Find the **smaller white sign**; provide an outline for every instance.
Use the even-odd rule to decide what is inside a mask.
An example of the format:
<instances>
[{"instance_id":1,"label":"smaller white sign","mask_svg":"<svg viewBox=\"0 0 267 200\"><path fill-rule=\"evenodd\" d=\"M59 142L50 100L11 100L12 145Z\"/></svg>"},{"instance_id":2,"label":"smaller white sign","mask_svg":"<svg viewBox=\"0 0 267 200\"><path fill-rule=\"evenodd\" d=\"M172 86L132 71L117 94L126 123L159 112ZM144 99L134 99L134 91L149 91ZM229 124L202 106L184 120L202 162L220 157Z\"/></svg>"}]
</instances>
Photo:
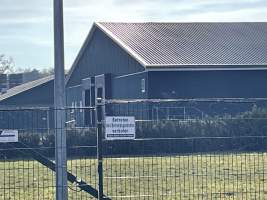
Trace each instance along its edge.
<instances>
[{"instance_id":1,"label":"smaller white sign","mask_svg":"<svg viewBox=\"0 0 267 200\"><path fill-rule=\"evenodd\" d=\"M135 139L135 119L134 117L116 116L110 116L105 118L105 136L106 140L126 140Z\"/></svg>"},{"instance_id":2,"label":"smaller white sign","mask_svg":"<svg viewBox=\"0 0 267 200\"><path fill-rule=\"evenodd\" d=\"M0 143L18 142L18 130L0 130Z\"/></svg>"}]
</instances>

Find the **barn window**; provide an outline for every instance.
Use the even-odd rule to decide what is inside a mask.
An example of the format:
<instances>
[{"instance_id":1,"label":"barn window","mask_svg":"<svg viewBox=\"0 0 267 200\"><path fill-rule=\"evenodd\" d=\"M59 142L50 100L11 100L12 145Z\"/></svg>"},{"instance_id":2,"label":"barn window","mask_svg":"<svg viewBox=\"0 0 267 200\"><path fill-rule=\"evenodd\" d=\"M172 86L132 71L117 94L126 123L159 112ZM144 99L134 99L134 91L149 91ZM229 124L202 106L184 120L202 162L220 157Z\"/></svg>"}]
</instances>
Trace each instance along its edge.
<instances>
[{"instance_id":1,"label":"barn window","mask_svg":"<svg viewBox=\"0 0 267 200\"><path fill-rule=\"evenodd\" d=\"M142 93L145 93L145 79L142 79L141 82L141 89Z\"/></svg>"}]
</instances>

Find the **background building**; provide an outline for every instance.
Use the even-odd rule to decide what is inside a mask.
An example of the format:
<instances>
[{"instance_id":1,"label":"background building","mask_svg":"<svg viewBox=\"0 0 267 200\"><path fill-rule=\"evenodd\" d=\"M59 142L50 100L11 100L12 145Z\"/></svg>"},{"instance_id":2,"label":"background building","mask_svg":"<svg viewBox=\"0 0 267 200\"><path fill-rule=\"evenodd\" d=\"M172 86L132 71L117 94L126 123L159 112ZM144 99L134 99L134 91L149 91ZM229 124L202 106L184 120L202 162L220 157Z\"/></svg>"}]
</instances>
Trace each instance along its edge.
<instances>
[{"instance_id":1,"label":"background building","mask_svg":"<svg viewBox=\"0 0 267 200\"><path fill-rule=\"evenodd\" d=\"M7 74L0 74L0 93L1 93L5 92L8 88L8 83Z\"/></svg>"},{"instance_id":2,"label":"background building","mask_svg":"<svg viewBox=\"0 0 267 200\"><path fill-rule=\"evenodd\" d=\"M267 98L267 92L267 39L267 23L95 23L81 49L68 75L66 84L67 90L67 105L72 106L93 106L95 102L95 96L99 95L106 99L209 99L234 99ZM233 110L224 105L216 106L216 113ZM91 115L85 112L81 121L87 123L93 120L86 118ZM215 107L202 111L206 113L213 112ZM200 110L204 108L200 104L195 107ZM153 114L141 113L149 118ZM154 108L147 105L150 111ZM239 109L244 110L246 105Z\"/></svg>"},{"instance_id":3,"label":"background building","mask_svg":"<svg viewBox=\"0 0 267 200\"><path fill-rule=\"evenodd\" d=\"M39 71L35 70L32 70L32 71L20 73L4 74L0 74L0 93L4 93L5 92L9 89L15 87L24 83L25 83L36 80L40 78L41 78Z\"/></svg>"},{"instance_id":4,"label":"background building","mask_svg":"<svg viewBox=\"0 0 267 200\"><path fill-rule=\"evenodd\" d=\"M16 86L8 90L4 93L0 95L0 129L9 129L9 128L22 130L36 130L40 132L45 132L53 127L54 121L53 110L52 108L54 104L54 76L49 76L44 78L43 78Z\"/></svg>"}]
</instances>

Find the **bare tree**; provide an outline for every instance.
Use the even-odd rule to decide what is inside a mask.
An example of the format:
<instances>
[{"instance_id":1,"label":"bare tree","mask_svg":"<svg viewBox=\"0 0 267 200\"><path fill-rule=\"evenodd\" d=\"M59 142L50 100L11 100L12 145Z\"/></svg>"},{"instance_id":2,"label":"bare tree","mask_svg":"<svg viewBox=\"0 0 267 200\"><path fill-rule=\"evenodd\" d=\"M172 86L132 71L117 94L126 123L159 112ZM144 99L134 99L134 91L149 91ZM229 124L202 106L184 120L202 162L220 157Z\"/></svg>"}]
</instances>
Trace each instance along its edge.
<instances>
[{"instance_id":1,"label":"bare tree","mask_svg":"<svg viewBox=\"0 0 267 200\"><path fill-rule=\"evenodd\" d=\"M13 71L14 63L12 58L11 57L7 57L3 54L0 54L0 74L11 72Z\"/></svg>"},{"instance_id":2,"label":"bare tree","mask_svg":"<svg viewBox=\"0 0 267 200\"><path fill-rule=\"evenodd\" d=\"M48 75L53 75L54 73L54 69L52 68L47 68L45 69L41 69L43 70L39 71L41 77L50 76Z\"/></svg>"}]
</instances>

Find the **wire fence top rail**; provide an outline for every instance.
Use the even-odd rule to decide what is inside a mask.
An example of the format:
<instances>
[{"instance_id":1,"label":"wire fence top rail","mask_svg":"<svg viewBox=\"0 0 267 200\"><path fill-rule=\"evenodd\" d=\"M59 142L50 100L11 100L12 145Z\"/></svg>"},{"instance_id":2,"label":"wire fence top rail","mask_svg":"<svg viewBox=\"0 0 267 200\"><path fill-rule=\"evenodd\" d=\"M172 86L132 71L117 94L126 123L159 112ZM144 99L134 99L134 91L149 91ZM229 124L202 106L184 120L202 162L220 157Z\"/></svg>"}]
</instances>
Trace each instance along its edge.
<instances>
[{"instance_id":1,"label":"wire fence top rail","mask_svg":"<svg viewBox=\"0 0 267 200\"><path fill-rule=\"evenodd\" d=\"M267 199L267 173L267 125L267 99L210 99L184 100L178 99L154 100L114 100L101 102L100 106L102 110L102 119L96 123L96 114L97 109L93 106L68 107L64 109L66 120L65 127L56 131L66 131L67 147L67 163L69 199L97 199L99 183L99 161L102 163L102 176L103 198L120 199L153 199L157 200L174 199ZM54 168L55 154L54 138L56 129L52 123L47 123L53 118L48 114L53 114L53 108L32 108L0 109L1 126L5 126L12 130L18 130L19 136L19 142L15 144L0 143L0 200L11 199L54 199L56 189ZM107 140L104 135L105 131L105 116L135 116L135 125L136 137L132 140ZM224 115L217 115L220 111L220 105L216 102L230 104L232 113ZM205 103L197 107L201 112L185 108L190 101ZM213 111L215 105L219 108L214 115L201 115L202 110L207 108ZM101 134L98 134L97 124L101 127ZM98 158L96 153L101 153L102 159ZM94 197L85 191L93 191ZM97 151L101 143L102 152ZM86 116L90 123L86 124ZM149 106L142 106L147 102ZM201 114L195 116L196 112ZM176 119L172 117L180 116ZM243 106L241 110L239 105Z\"/></svg>"},{"instance_id":2,"label":"wire fence top rail","mask_svg":"<svg viewBox=\"0 0 267 200\"><path fill-rule=\"evenodd\" d=\"M106 99L104 100L104 104L111 104L136 103L148 102L153 103L175 102L211 102L209 103L216 102L223 102L242 103L242 102L246 103L250 103L263 101L267 101L267 98L188 98L184 99L183 98L179 99Z\"/></svg>"}]
</instances>

